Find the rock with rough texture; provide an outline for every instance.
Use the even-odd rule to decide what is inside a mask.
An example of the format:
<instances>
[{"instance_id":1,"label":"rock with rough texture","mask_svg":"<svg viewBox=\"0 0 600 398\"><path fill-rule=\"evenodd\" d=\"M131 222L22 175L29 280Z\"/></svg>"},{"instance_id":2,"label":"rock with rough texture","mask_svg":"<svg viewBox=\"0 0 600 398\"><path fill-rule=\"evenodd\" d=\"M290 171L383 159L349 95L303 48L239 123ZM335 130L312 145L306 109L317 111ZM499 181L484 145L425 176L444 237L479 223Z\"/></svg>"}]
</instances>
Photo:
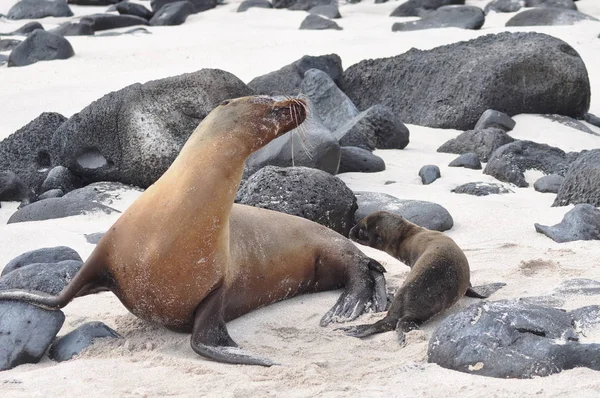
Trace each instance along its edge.
<instances>
[{"instance_id":1,"label":"rock with rough texture","mask_svg":"<svg viewBox=\"0 0 600 398\"><path fill-rule=\"evenodd\" d=\"M578 158L573 162L565 176L565 180L559 189L558 194L552 206L564 206L569 204L588 203L598 207L600 204L600 149L594 149L594 150L582 152Z\"/></svg>"},{"instance_id":2,"label":"rock with rough texture","mask_svg":"<svg viewBox=\"0 0 600 398\"><path fill-rule=\"evenodd\" d=\"M583 278L576 278L572 279L566 280L559 285L555 291L556 294L560 295L571 296L575 295L580 296L585 296L600 295L600 282L595 280Z\"/></svg>"},{"instance_id":3,"label":"rock with rough texture","mask_svg":"<svg viewBox=\"0 0 600 398\"><path fill-rule=\"evenodd\" d=\"M387 107L380 105L375 105L362 112L335 131L333 133L343 146L354 146L363 148L371 151L375 149L403 149L409 144L409 130Z\"/></svg>"},{"instance_id":4,"label":"rock with rough texture","mask_svg":"<svg viewBox=\"0 0 600 398\"><path fill-rule=\"evenodd\" d=\"M513 191L504 187L503 185L495 183L479 182L471 182L459 186L455 188L450 191L459 194L467 194L477 196L485 196L493 194L501 194L512 193Z\"/></svg>"},{"instance_id":5,"label":"rock with rough texture","mask_svg":"<svg viewBox=\"0 0 600 398\"><path fill-rule=\"evenodd\" d=\"M188 0L192 5L194 9L194 13L197 13L209 10L216 7L217 3L217 0ZM156 13L162 7L167 4L176 2L181 0L152 0L151 5L152 11Z\"/></svg>"},{"instance_id":6,"label":"rock with rough texture","mask_svg":"<svg viewBox=\"0 0 600 398\"><path fill-rule=\"evenodd\" d=\"M322 123L318 117L309 116L315 112L311 110L307 119L297 128L282 136L275 139L249 156L245 163L244 177L250 176L267 165L283 167L299 166L319 169L331 174L337 174L339 166L341 153L339 142Z\"/></svg>"},{"instance_id":7,"label":"rock with rough texture","mask_svg":"<svg viewBox=\"0 0 600 398\"><path fill-rule=\"evenodd\" d=\"M26 36L30 33L36 30L44 30L43 26L38 22L34 21L32 21L9 33L0 34L1 35L22 35Z\"/></svg>"},{"instance_id":8,"label":"rock with rough texture","mask_svg":"<svg viewBox=\"0 0 600 398\"><path fill-rule=\"evenodd\" d=\"M49 30L49 32L62 36L79 36L94 35L94 30L91 24L80 22L66 22L53 29Z\"/></svg>"},{"instance_id":9,"label":"rock with rough texture","mask_svg":"<svg viewBox=\"0 0 600 398\"><path fill-rule=\"evenodd\" d=\"M576 153L566 153L558 148L529 141L524 141L518 140L498 148L491 156L483 172L496 178L501 181L513 183L519 187L527 187L529 183L525 180L524 173L526 170L535 169L543 172L546 174L555 174L564 175L573 161L579 155Z\"/></svg>"},{"instance_id":10,"label":"rock with rough texture","mask_svg":"<svg viewBox=\"0 0 600 398\"><path fill-rule=\"evenodd\" d=\"M14 20L27 19L38 19L48 17L68 17L73 16L73 13L65 0L21 0L9 9L7 17Z\"/></svg>"},{"instance_id":11,"label":"rock with rough texture","mask_svg":"<svg viewBox=\"0 0 600 398\"><path fill-rule=\"evenodd\" d=\"M49 353L50 359L59 362L69 360L74 356L79 354L84 350L93 344L96 339L101 338L122 338L119 334L108 326L101 322L90 322L82 325L65 335L57 339L50 348Z\"/></svg>"},{"instance_id":12,"label":"rock with rough texture","mask_svg":"<svg viewBox=\"0 0 600 398\"><path fill-rule=\"evenodd\" d=\"M534 189L539 192L544 193L558 193L560 187L564 181L565 177L555 174L547 175L540 178L534 183Z\"/></svg>"},{"instance_id":13,"label":"rock with rough texture","mask_svg":"<svg viewBox=\"0 0 600 398\"><path fill-rule=\"evenodd\" d=\"M463 154L471 152L475 154L481 162L487 162L494 151L500 147L514 141L514 139L500 129L491 127L481 130L473 130L467 131L448 141L438 148L436 152L447 153Z\"/></svg>"},{"instance_id":14,"label":"rock with rough texture","mask_svg":"<svg viewBox=\"0 0 600 398\"><path fill-rule=\"evenodd\" d=\"M333 0L295 0L292 4L287 7L290 10L295 10L308 11L313 8L317 6L324 5L335 5L338 3Z\"/></svg>"},{"instance_id":15,"label":"rock with rough texture","mask_svg":"<svg viewBox=\"0 0 600 398\"><path fill-rule=\"evenodd\" d=\"M589 204L578 204L572 209L566 213L563 219L560 223L553 226L546 226L536 223L535 224L536 231L545 235L559 243L581 240L600 240L600 210Z\"/></svg>"},{"instance_id":16,"label":"rock with rough texture","mask_svg":"<svg viewBox=\"0 0 600 398\"><path fill-rule=\"evenodd\" d=\"M2 271L1 276L3 276L15 270L31 264L54 264L70 260L82 262L80 255L74 250L65 246L52 247L42 248L26 252L16 257L7 263Z\"/></svg>"},{"instance_id":17,"label":"rock with rough texture","mask_svg":"<svg viewBox=\"0 0 600 398\"><path fill-rule=\"evenodd\" d=\"M443 28L447 28L451 27L456 28L476 30L481 28L485 21L485 16L483 11L479 7L471 6L460 6L445 6L425 14L421 19L415 21L401 22L394 23L392 26L392 32L401 31L411 31L427 29Z\"/></svg>"},{"instance_id":18,"label":"rock with rough texture","mask_svg":"<svg viewBox=\"0 0 600 398\"><path fill-rule=\"evenodd\" d=\"M337 19L341 18L338 6L336 5L318 5L308 10L309 13L319 15L331 19Z\"/></svg>"},{"instance_id":19,"label":"rock with rough texture","mask_svg":"<svg viewBox=\"0 0 600 398\"><path fill-rule=\"evenodd\" d=\"M429 340L428 361L446 368L472 374L502 378L530 378L549 375L577 367L588 367L600 371L600 344L582 344L578 342L579 335L574 325L573 315L558 309L503 300L494 302L484 301L473 305L444 319Z\"/></svg>"},{"instance_id":20,"label":"rock with rough texture","mask_svg":"<svg viewBox=\"0 0 600 398\"><path fill-rule=\"evenodd\" d=\"M0 290L19 289L30 291L37 291L52 295L58 295L66 286L80 269L83 264L81 261L73 260L64 260L57 263L39 263L29 264L13 270L0 277Z\"/></svg>"},{"instance_id":21,"label":"rock with rough texture","mask_svg":"<svg viewBox=\"0 0 600 398\"><path fill-rule=\"evenodd\" d=\"M271 3L267 0L245 0L240 3L240 4L237 10L237 12L244 12L251 8L265 8L269 9L273 7Z\"/></svg>"},{"instance_id":22,"label":"rock with rough texture","mask_svg":"<svg viewBox=\"0 0 600 398\"><path fill-rule=\"evenodd\" d=\"M483 169L481 163L477 155L473 153L466 153L461 155L457 158L450 162L448 166L451 167L462 167L477 170Z\"/></svg>"},{"instance_id":23,"label":"rock with rough texture","mask_svg":"<svg viewBox=\"0 0 600 398\"><path fill-rule=\"evenodd\" d=\"M58 198L64 196L65 193L60 189L52 189L40 194L37 198L37 200L41 200L53 198Z\"/></svg>"},{"instance_id":24,"label":"rock with rough texture","mask_svg":"<svg viewBox=\"0 0 600 398\"><path fill-rule=\"evenodd\" d=\"M59 189L65 193L81 187L83 184L80 178L74 175L66 168L62 166L57 166L50 170L40 189L40 192L43 193L49 190L55 189Z\"/></svg>"},{"instance_id":25,"label":"rock with rough texture","mask_svg":"<svg viewBox=\"0 0 600 398\"><path fill-rule=\"evenodd\" d=\"M309 14L302 22L299 29L302 30L342 30L342 28L335 22L329 19L320 16L315 14Z\"/></svg>"},{"instance_id":26,"label":"rock with rough texture","mask_svg":"<svg viewBox=\"0 0 600 398\"><path fill-rule=\"evenodd\" d=\"M589 108L591 92L586 67L578 53L567 43L551 36L538 33L505 32L497 34L485 35L469 41L456 43L424 51L413 49L403 54L389 58L365 60L351 66L344 72L341 87L359 109L365 109L376 104L386 105L405 123L441 128L450 128L464 130L472 129L485 110L492 109L511 115L526 113L547 113L567 115L576 118L582 117Z\"/></svg>"},{"instance_id":27,"label":"rock with rough texture","mask_svg":"<svg viewBox=\"0 0 600 398\"><path fill-rule=\"evenodd\" d=\"M203 69L196 72L148 82L143 84L137 83L106 95L73 116L58 129L52 140L55 155L54 162L68 168L86 182L101 181L117 181L146 188L159 178L169 167L192 132L210 111L225 99L247 96L253 94L243 82L230 73L214 69Z\"/></svg>"},{"instance_id":28,"label":"rock with rough texture","mask_svg":"<svg viewBox=\"0 0 600 398\"><path fill-rule=\"evenodd\" d=\"M573 10L577 10L577 7L574 2L578 0L525 0L525 7L534 7L557 8L564 8Z\"/></svg>"},{"instance_id":29,"label":"rock with rough texture","mask_svg":"<svg viewBox=\"0 0 600 398\"><path fill-rule=\"evenodd\" d=\"M15 301L0 301L0 371L10 369L25 363L37 363L42 357L64 323L65 316L62 311L50 311L26 303Z\"/></svg>"},{"instance_id":30,"label":"rock with rough texture","mask_svg":"<svg viewBox=\"0 0 600 398\"><path fill-rule=\"evenodd\" d=\"M33 199L34 195L33 191L12 171L0 171L0 201L18 201L27 204Z\"/></svg>"},{"instance_id":31,"label":"rock with rough texture","mask_svg":"<svg viewBox=\"0 0 600 398\"><path fill-rule=\"evenodd\" d=\"M9 51L13 49L19 44L21 43L21 40L7 39L1 39L0 42L0 52Z\"/></svg>"},{"instance_id":32,"label":"rock with rough texture","mask_svg":"<svg viewBox=\"0 0 600 398\"><path fill-rule=\"evenodd\" d=\"M418 174L421 179L423 185L428 185L436 180L441 177L441 173L439 167L435 165L425 165L420 169Z\"/></svg>"},{"instance_id":33,"label":"rock with rough texture","mask_svg":"<svg viewBox=\"0 0 600 398\"><path fill-rule=\"evenodd\" d=\"M432 11L444 6L453 5L464 5L466 0L408 0L395 9L390 15L391 16L399 17L414 16L420 16L430 11Z\"/></svg>"},{"instance_id":34,"label":"rock with rough texture","mask_svg":"<svg viewBox=\"0 0 600 398\"><path fill-rule=\"evenodd\" d=\"M293 5L296 1L297 0L272 0L272 2L273 8L278 9L288 8L289 7Z\"/></svg>"},{"instance_id":35,"label":"rock with rough texture","mask_svg":"<svg viewBox=\"0 0 600 398\"><path fill-rule=\"evenodd\" d=\"M18 210L9 218L8 223L12 223L47 220L85 214L93 212L101 212L109 214L119 211L104 205L92 202L76 200L62 197L60 198L51 198L35 202L24 207Z\"/></svg>"},{"instance_id":36,"label":"rock with rough texture","mask_svg":"<svg viewBox=\"0 0 600 398\"><path fill-rule=\"evenodd\" d=\"M595 18L575 10L560 8L532 8L519 13L506 22L506 27L525 26L543 26L566 25L571 25L586 20L597 21L597 19Z\"/></svg>"},{"instance_id":37,"label":"rock with rough texture","mask_svg":"<svg viewBox=\"0 0 600 398\"><path fill-rule=\"evenodd\" d=\"M256 94L275 95L296 95L300 93L300 87L306 72L310 69L318 69L323 71L328 74L335 83L339 85L343 70L341 58L336 54L328 54L330 55L313 56L305 55L300 59L273 72L255 78L247 84Z\"/></svg>"},{"instance_id":38,"label":"rock with rough texture","mask_svg":"<svg viewBox=\"0 0 600 398\"><path fill-rule=\"evenodd\" d=\"M97 14L93 14L85 16L80 19L80 23L85 23L91 25L94 32L125 27L141 25L149 25L149 23L146 19L132 15Z\"/></svg>"},{"instance_id":39,"label":"rock with rough texture","mask_svg":"<svg viewBox=\"0 0 600 398\"><path fill-rule=\"evenodd\" d=\"M116 9L119 14L126 15L132 15L149 20L153 17L153 12L147 9L144 5L130 2L131 1L123 1L116 4Z\"/></svg>"},{"instance_id":40,"label":"rock with rough texture","mask_svg":"<svg viewBox=\"0 0 600 398\"><path fill-rule=\"evenodd\" d=\"M482 130L488 128L497 128L502 130L506 132L511 130L515 127L516 123L512 118L504 113L493 110L488 108L481 116L475 126L473 130Z\"/></svg>"},{"instance_id":41,"label":"rock with rough texture","mask_svg":"<svg viewBox=\"0 0 600 398\"><path fill-rule=\"evenodd\" d=\"M193 13L194 9L192 5L189 1L179 1L172 3L166 4L155 12L154 16L150 20L150 25L155 26L174 26L183 24L186 21L187 17Z\"/></svg>"},{"instance_id":42,"label":"rock with rough texture","mask_svg":"<svg viewBox=\"0 0 600 398\"><path fill-rule=\"evenodd\" d=\"M493 0L486 5L484 9L484 13L487 14L493 11L501 13L510 13L519 11L519 10L526 5L524 0Z\"/></svg>"},{"instance_id":43,"label":"rock with rough texture","mask_svg":"<svg viewBox=\"0 0 600 398\"><path fill-rule=\"evenodd\" d=\"M322 122L324 126L333 131L337 129L355 117L359 112L351 101L337 86L328 74L318 69L309 69L306 73L300 87L302 93L308 97L312 103L313 109Z\"/></svg>"},{"instance_id":44,"label":"rock with rough texture","mask_svg":"<svg viewBox=\"0 0 600 398\"><path fill-rule=\"evenodd\" d=\"M267 166L253 175L239 188L235 202L239 203L277 211L305 218L325 226L347 237L350 229L354 224L353 219L356 208L356 198L350 189L338 178L322 171L304 167L281 168L279 167Z\"/></svg>"},{"instance_id":45,"label":"rock with rough texture","mask_svg":"<svg viewBox=\"0 0 600 398\"><path fill-rule=\"evenodd\" d=\"M392 212L400 215L409 221L414 223L420 226L431 230L444 231L451 229L453 225L453 219L446 209L438 204L430 202L414 200L402 200L388 194L372 192L355 192L358 206L354 218L356 224L362 219L373 212L382 210Z\"/></svg>"},{"instance_id":46,"label":"rock with rough texture","mask_svg":"<svg viewBox=\"0 0 600 398\"><path fill-rule=\"evenodd\" d=\"M23 127L0 142L0 170L11 170L21 178L29 188L38 191L47 174L47 170L51 167L51 141L55 132L67 119L63 116L57 113L42 113L41 115Z\"/></svg>"},{"instance_id":47,"label":"rock with rough texture","mask_svg":"<svg viewBox=\"0 0 600 398\"><path fill-rule=\"evenodd\" d=\"M97 182L69 192L65 194L65 198L82 201L88 201L103 204L109 206L116 200L121 199L121 195L126 192L136 191L141 192L142 190L137 187L131 186L116 182Z\"/></svg>"},{"instance_id":48,"label":"rock with rough texture","mask_svg":"<svg viewBox=\"0 0 600 398\"><path fill-rule=\"evenodd\" d=\"M37 30L32 33L10 53L8 61L8 67L16 67L29 65L41 61L45 61L67 59L75 55L74 51L69 41L60 35L41 30Z\"/></svg>"},{"instance_id":49,"label":"rock with rough texture","mask_svg":"<svg viewBox=\"0 0 600 398\"><path fill-rule=\"evenodd\" d=\"M385 170L385 161L371 152L362 148L345 146L347 147L341 147L341 152L340 163L338 173L353 172L361 172L368 173L379 172Z\"/></svg>"}]
</instances>

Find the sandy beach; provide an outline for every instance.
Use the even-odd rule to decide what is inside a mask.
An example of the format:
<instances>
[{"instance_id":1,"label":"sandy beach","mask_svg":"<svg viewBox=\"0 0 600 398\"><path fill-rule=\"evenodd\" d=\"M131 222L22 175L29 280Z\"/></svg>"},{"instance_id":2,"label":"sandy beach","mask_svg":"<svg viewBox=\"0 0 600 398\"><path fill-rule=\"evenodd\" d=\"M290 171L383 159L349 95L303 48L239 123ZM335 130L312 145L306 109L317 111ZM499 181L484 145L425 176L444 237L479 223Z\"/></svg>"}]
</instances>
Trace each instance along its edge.
<instances>
[{"instance_id":1,"label":"sandy beach","mask_svg":"<svg viewBox=\"0 0 600 398\"><path fill-rule=\"evenodd\" d=\"M271 358L282 365L269 368L221 364L201 358L190 349L189 336L143 322L128 312L111 292L76 299L63 310L67 317L59 337L85 322L102 321L122 335L124 339L100 341L75 359L58 364L45 357L37 364L22 365L0 373L0 394L4 397L155 397L159 396L256 397L533 397L600 397L600 379L598 372L581 367L544 378L525 380L503 380L455 372L427 362L427 340L442 318L479 300L464 297L451 310L407 335L407 347L398 346L395 333L385 333L363 340L347 337L333 325L319 328L319 318L336 302L339 291L297 297L260 309L227 324L231 336L245 349ZM277 69L305 55L338 54L346 68L364 59L398 55L412 48L426 49L503 31L535 31L561 38L578 51L587 66L592 94L589 112L600 116L600 22L584 22L571 26L507 28L503 24L514 14L489 14L482 29L474 31L451 28L391 33L391 23L410 19L387 16L401 2L340 4L342 31L302 31L297 28L308 13L299 11L252 9L244 13L235 13L239 0L231 0L228 4L189 17L183 26L146 28L152 33L105 37L68 37L77 55L65 61L40 62L23 68L0 67L0 139L5 138L43 112L54 111L69 117L108 92L133 84L208 68L226 69L247 83L255 77ZM405 150L378 150L374 153L385 160L386 170L375 174L345 173L338 176L354 191L384 192L400 198L433 201L447 208L454 220L454 227L446 233L458 243L469 259L472 284L507 283L490 298L496 300L548 295L563 281L574 278L600 279L600 246L597 241L555 242L534 230L534 224L555 225L574 206L550 207L556 195L536 192L532 185L543 173L535 171L525 173L531 187L521 188L502 183L514 193L481 197L451 193L456 186L472 181L500 182L478 170L447 167L456 155L435 152L438 147L463 131L409 125L410 143ZM0 210L0 267L27 250L62 245L72 247L85 259L94 248L83 235L107 230L119 215L94 214L45 221L5 224L19 203L3 201ZM600 148L600 128L585 124L598 135L587 134L538 115L515 115L516 126L509 136L555 146L567 151ZM363 251L387 267L387 282L393 288L399 287L410 269L385 253L361 246ZM423 186L417 172L426 163L440 166L442 177L431 185ZM571 309L600 302L600 296L571 296L562 308ZM135 191L124 191L110 206L124 211L140 193ZM599 0L579 0L579 11L600 18ZM0 19L0 32L12 31L26 22ZM99 11L98 7L70 6L77 17ZM380 319L384 315L368 313L351 324L360 324ZM46 26L56 25L66 18L46 18L40 21ZM14 1L0 0L0 13L6 13ZM600 333L587 335L582 341L600 343ZM470 0L466 3L484 8L486 0Z\"/></svg>"}]
</instances>

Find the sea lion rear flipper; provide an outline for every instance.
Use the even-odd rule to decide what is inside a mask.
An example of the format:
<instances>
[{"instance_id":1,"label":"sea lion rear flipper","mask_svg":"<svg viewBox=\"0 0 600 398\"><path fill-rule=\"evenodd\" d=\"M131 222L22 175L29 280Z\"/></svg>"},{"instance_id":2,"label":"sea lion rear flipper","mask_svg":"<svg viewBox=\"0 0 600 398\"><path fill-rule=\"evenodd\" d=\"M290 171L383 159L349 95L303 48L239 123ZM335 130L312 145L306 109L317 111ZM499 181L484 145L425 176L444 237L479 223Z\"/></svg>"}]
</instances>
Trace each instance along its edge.
<instances>
[{"instance_id":1,"label":"sea lion rear flipper","mask_svg":"<svg viewBox=\"0 0 600 398\"><path fill-rule=\"evenodd\" d=\"M204 357L223 363L271 366L277 364L267 358L257 356L240 349L229 335L225 323L222 312L222 293L224 288L221 286L209 294L197 307L191 339L191 347L198 354Z\"/></svg>"},{"instance_id":2,"label":"sea lion rear flipper","mask_svg":"<svg viewBox=\"0 0 600 398\"><path fill-rule=\"evenodd\" d=\"M474 298L478 298L482 299L487 298L507 284L503 283L493 283L491 284L482 285L474 287L469 287L466 292L465 296Z\"/></svg>"}]
</instances>

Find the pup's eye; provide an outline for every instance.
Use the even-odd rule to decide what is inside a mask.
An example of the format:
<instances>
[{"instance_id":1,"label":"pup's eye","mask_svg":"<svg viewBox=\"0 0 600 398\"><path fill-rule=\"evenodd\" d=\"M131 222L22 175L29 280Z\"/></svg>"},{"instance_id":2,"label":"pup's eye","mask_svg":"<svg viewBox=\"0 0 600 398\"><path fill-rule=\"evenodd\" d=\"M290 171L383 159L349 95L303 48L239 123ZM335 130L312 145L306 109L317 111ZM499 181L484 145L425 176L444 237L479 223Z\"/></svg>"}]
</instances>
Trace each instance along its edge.
<instances>
[{"instance_id":1,"label":"pup's eye","mask_svg":"<svg viewBox=\"0 0 600 398\"><path fill-rule=\"evenodd\" d=\"M361 240L366 240L368 239L368 235L366 233L363 229L359 229L358 234L358 238Z\"/></svg>"},{"instance_id":2,"label":"pup's eye","mask_svg":"<svg viewBox=\"0 0 600 398\"><path fill-rule=\"evenodd\" d=\"M230 100L224 100L226 101L222 101L220 105L223 106L228 105L230 102Z\"/></svg>"}]
</instances>

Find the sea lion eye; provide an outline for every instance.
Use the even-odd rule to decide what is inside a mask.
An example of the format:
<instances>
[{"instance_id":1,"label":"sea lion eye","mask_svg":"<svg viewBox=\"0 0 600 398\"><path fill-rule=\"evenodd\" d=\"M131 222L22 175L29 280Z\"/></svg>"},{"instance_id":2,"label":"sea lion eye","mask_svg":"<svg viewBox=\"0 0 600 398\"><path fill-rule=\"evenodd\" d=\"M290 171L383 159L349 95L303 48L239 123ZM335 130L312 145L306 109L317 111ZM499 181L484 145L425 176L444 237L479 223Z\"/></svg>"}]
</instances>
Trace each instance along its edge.
<instances>
[{"instance_id":1,"label":"sea lion eye","mask_svg":"<svg viewBox=\"0 0 600 398\"><path fill-rule=\"evenodd\" d=\"M220 105L223 106L227 105L232 101L228 100L224 100L226 101L222 101Z\"/></svg>"},{"instance_id":2,"label":"sea lion eye","mask_svg":"<svg viewBox=\"0 0 600 398\"><path fill-rule=\"evenodd\" d=\"M365 231L364 229L359 229L358 234L358 238L361 240L368 240L368 236Z\"/></svg>"}]
</instances>

